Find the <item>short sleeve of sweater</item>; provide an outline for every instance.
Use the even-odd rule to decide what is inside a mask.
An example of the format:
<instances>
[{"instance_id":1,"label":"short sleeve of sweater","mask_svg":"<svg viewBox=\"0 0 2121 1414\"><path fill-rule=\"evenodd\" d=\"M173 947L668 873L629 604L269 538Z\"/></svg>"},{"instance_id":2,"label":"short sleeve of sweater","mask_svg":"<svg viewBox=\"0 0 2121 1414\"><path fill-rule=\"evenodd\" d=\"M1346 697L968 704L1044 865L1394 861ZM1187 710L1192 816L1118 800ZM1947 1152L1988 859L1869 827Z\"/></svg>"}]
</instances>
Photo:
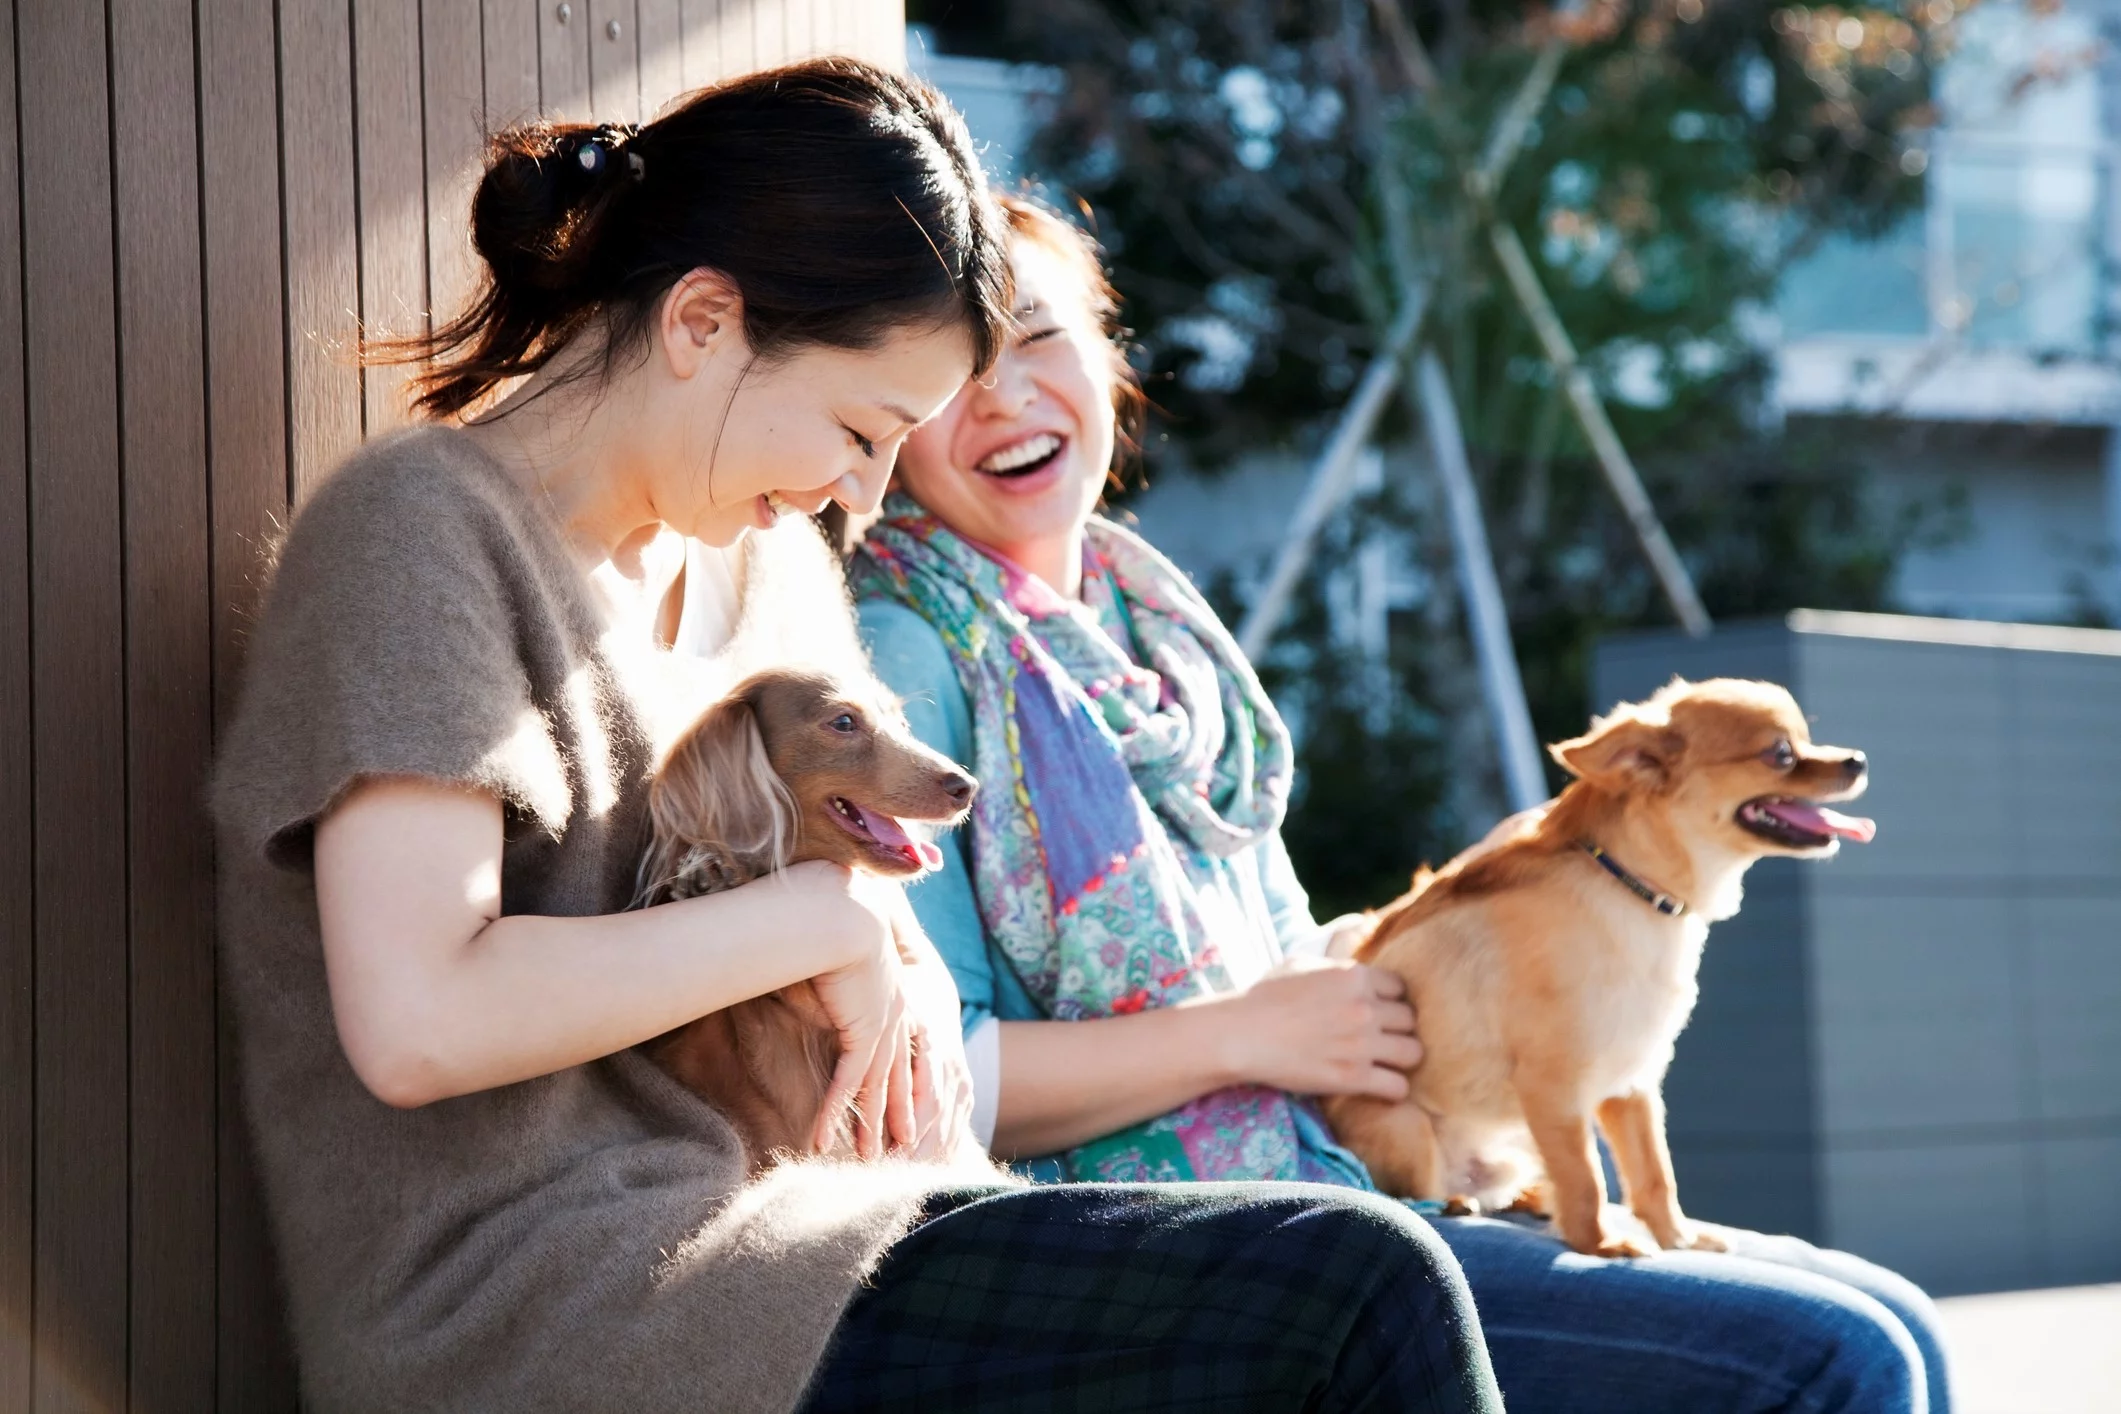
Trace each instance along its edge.
<instances>
[{"instance_id":1,"label":"short sleeve of sweater","mask_svg":"<svg viewBox=\"0 0 2121 1414\"><path fill-rule=\"evenodd\" d=\"M369 776L411 776L487 791L551 831L559 831L572 811L571 779L531 685L518 640L525 585L536 581L521 513L511 515L500 472L430 428L369 448L339 471L298 514L279 558L250 650L235 723L215 776L214 808L234 844L292 869L309 867L312 829L353 783Z\"/></svg>"}]
</instances>

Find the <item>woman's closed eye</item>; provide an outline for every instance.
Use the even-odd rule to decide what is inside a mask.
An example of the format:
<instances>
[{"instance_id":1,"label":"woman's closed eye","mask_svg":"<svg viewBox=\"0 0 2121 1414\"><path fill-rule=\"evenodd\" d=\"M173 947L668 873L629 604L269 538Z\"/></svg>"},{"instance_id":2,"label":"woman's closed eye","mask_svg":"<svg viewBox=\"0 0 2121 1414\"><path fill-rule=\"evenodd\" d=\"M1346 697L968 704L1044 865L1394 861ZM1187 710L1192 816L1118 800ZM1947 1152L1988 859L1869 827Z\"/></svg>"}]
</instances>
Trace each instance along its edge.
<instances>
[{"instance_id":1,"label":"woman's closed eye","mask_svg":"<svg viewBox=\"0 0 2121 1414\"><path fill-rule=\"evenodd\" d=\"M1061 326L1054 325L1026 332L1019 338L1019 347L1026 347L1050 339L1063 332Z\"/></svg>"},{"instance_id":2,"label":"woman's closed eye","mask_svg":"<svg viewBox=\"0 0 2121 1414\"><path fill-rule=\"evenodd\" d=\"M874 441L842 423L843 428L866 458L874 460L877 455L877 448Z\"/></svg>"}]
</instances>

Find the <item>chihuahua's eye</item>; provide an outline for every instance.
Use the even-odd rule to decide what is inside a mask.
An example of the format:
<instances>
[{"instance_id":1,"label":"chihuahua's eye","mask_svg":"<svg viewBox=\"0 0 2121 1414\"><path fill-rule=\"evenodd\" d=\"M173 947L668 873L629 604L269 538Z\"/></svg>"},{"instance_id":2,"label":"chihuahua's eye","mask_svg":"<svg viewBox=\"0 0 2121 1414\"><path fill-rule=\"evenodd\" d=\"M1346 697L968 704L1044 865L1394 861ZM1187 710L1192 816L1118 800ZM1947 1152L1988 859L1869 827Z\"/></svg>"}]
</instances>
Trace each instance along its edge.
<instances>
[{"instance_id":1,"label":"chihuahua's eye","mask_svg":"<svg viewBox=\"0 0 2121 1414\"><path fill-rule=\"evenodd\" d=\"M1793 768L1796 763L1796 756L1793 748L1787 740L1781 740L1762 754L1764 759L1778 770L1787 771Z\"/></svg>"},{"instance_id":2,"label":"chihuahua's eye","mask_svg":"<svg viewBox=\"0 0 2121 1414\"><path fill-rule=\"evenodd\" d=\"M827 724L831 730L844 734L851 734L856 731L858 725L854 716L849 713L842 713Z\"/></svg>"}]
</instances>

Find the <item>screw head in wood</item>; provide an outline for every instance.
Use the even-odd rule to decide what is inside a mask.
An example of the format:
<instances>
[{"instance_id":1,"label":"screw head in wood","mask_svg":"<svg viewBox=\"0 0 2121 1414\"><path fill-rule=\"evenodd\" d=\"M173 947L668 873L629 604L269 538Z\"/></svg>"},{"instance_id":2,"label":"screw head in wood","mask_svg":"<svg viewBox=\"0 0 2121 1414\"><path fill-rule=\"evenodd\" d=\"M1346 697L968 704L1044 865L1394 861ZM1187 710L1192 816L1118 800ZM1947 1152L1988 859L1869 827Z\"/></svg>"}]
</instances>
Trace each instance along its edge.
<instances>
[{"instance_id":1,"label":"screw head in wood","mask_svg":"<svg viewBox=\"0 0 2121 1414\"><path fill-rule=\"evenodd\" d=\"M619 39L622 33L622 26L619 20L613 19L606 25L606 31L609 38L613 40Z\"/></svg>"},{"instance_id":2,"label":"screw head in wood","mask_svg":"<svg viewBox=\"0 0 2121 1414\"><path fill-rule=\"evenodd\" d=\"M564 1L555 8L557 22L563 25L567 24L571 19L573 11L572 5Z\"/></svg>"}]
</instances>

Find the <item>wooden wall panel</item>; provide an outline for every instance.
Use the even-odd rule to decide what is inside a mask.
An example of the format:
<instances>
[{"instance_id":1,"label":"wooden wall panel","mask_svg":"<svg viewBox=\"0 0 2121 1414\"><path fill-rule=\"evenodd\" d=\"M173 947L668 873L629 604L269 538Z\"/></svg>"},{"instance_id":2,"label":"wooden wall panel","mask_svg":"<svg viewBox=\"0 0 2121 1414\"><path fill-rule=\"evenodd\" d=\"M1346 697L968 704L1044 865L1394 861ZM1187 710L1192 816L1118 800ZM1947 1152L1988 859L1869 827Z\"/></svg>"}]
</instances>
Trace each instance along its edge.
<instances>
[{"instance_id":1,"label":"wooden wall panel","mask_svg":"<svg viewBox=\"0 0 2121 1414\"><path fill-rule=\"evenodd\" d=\"M469 302L477 283L475 256L469 238L469 210L480 173L485 129L480 0L421 0L422 60L426 128L427 212L427 252L430 310L437 319L451 318Z\"/></svg>"},{"instance_id":2,"label":"wooden wall panel","mask_svg":"<svg viewBox=\"0 0 2121 1414\"><path fill-rule=\"evenodd\" d=\"M111 0L110 21L124 544L127 835L130 948L130 1387L134 1408L209 1408L213 1400L216 1029L211 848L195 821L211 754L211 601L204 422L203 329L192 4L187 0Z\"/></svg>"},{"instance_id":3,"label":"wooden wall panel","mask_svg":"<svg viewBox=\"0 0 2121 1414\"><path fill-rule=\"evenodd\" d=\"M0 1412L168 1408L278 1411L298 1407L283 1310L239 1101L233 1023L214 990L210 834L199 809L213 738L229 714L263 573L290 508L358 443L402 419L402 374L355 367L359 331L409 333L468 295L476 271L464 230L484 132L535 115L640 121L687 89L804 51L896 52L899 10L881 0L0 0L0 636L0 877Z\"/></svg>"},{"instance_id":4,"label":"wooden wall panel","mask_svg":"<svg viewBox=\"0 0 2121 1414\"><path fill-rule=\"evenodd\" d=\"M30 4L17 17L20 148L38 157L22 166L31 544L36 974L33 1408L44 1412L122 1407L127 1355L127 972L122 565L106 25L102 6Z\"/></svg>"},{"instance_id":5,"label":"wooden wall panel","mask_svg":"<svg viewBox=\"0 0 2121 1414\"><path fill-rule=\"evenodd\" d=\"M484 116L488 132L535 119L539 113L539 10L545 7L537 0L484 0L482 14L482 38L484 53Z\"/></svg>"},{"instance_id":6,"label":"wooden wall panel","mask_svg":"<svg viewBox=\"0 0 2121 1414\"><path fill-rule=\"evenodd\" d=\"M591 111L589 0L546 0L538 6L540 49L541 102L545 116L556 121L586 121Z\"/></svg>"},{"instance_id":7,"label":"wooden wall panel","mask_svg":"<svg viewBox=\"0 0 2121 1414\"><path fill-rule=\"evenodd\" d=\"M34 1121L33 741L29 653L29 533L23 393L22 257L17 154L13 0L0 0L0 643L9 646L0 656L0 1411L13 1414L29 1408L31 1379Z\"/></svg>"},{"instance_id":8,"label":"wooden wall panel","mask_svg":"<svg viewBox=\"0 0 2121 1414\"><path fill-rule=\"evenodd\" d=\"M704 86L724 76L722 61L720 0L679 0L682 56L681 85L688 90Z\"/></svg>"},{"instance_id":9,"label":"wooden wall panel","mask_svg":"<svg viewBox=\"0 0 2121 1414\"><path fill-rule=\"evenodd\" d=\"M637 10L634 0L588 0L591 105L596 119L607 122L636 123L641 119Z\"/></svg>"},{"instance_id":10,"label":"wooden wall panel","mask_svg":"<svg viewBox=\"0 0 2121 1414\"><path fill-rule=\"evenodd\" d=\"M351 42L347 6L339 0L283 0L279 6L281 97L280 123L288 359L289 458L292 496L297 505L332 467L359 444L361 433L361 379L353 364L359 297Z\"/></svg>"},{"instance_id":11,"label":"wooden wall panel","mask_svg":"<svg viewBox=\"0 0 2121 1414\"><path fill-rule=\"evenodd\" d=\"M214 683L217 727L228 718L270 543L287 514L289 487L286 382L288 367L283 276L277 50L273 0L198 0L201 145L200 178L206 327L207 459L210 481ZM266 1231L243 1122L230 1017L219 1020L215 1298L216 1407L241 1414L274 1414L296 1407L294 1380Z\"/></svg>"},{"instance_id":12,"label":"wooden wall panel","mask_svg":"<svg viewBox=\"0 0 2121 1414\"><path fill-rule=\"evenodd\" d=\"M367 337L415 335L426 332L428 311L427 212L423 121L421 0L365 0L351 8L354 69L356 190L358 211L359 323ZM406 382L414 370L401 366L375 366L362 371L364 429L370 437L406 421Z\"/></svg>"},{"instance_id":13,"label":"wooden wall panel","mask_svg":"<svg viewBox=\"0 0 2121 1414\"><path fill-rule=\"evenodd\" d=\"M643 122L653 119L685 89L681 0L637 0L640 105Z\"/></svg>"}]
</instances>

